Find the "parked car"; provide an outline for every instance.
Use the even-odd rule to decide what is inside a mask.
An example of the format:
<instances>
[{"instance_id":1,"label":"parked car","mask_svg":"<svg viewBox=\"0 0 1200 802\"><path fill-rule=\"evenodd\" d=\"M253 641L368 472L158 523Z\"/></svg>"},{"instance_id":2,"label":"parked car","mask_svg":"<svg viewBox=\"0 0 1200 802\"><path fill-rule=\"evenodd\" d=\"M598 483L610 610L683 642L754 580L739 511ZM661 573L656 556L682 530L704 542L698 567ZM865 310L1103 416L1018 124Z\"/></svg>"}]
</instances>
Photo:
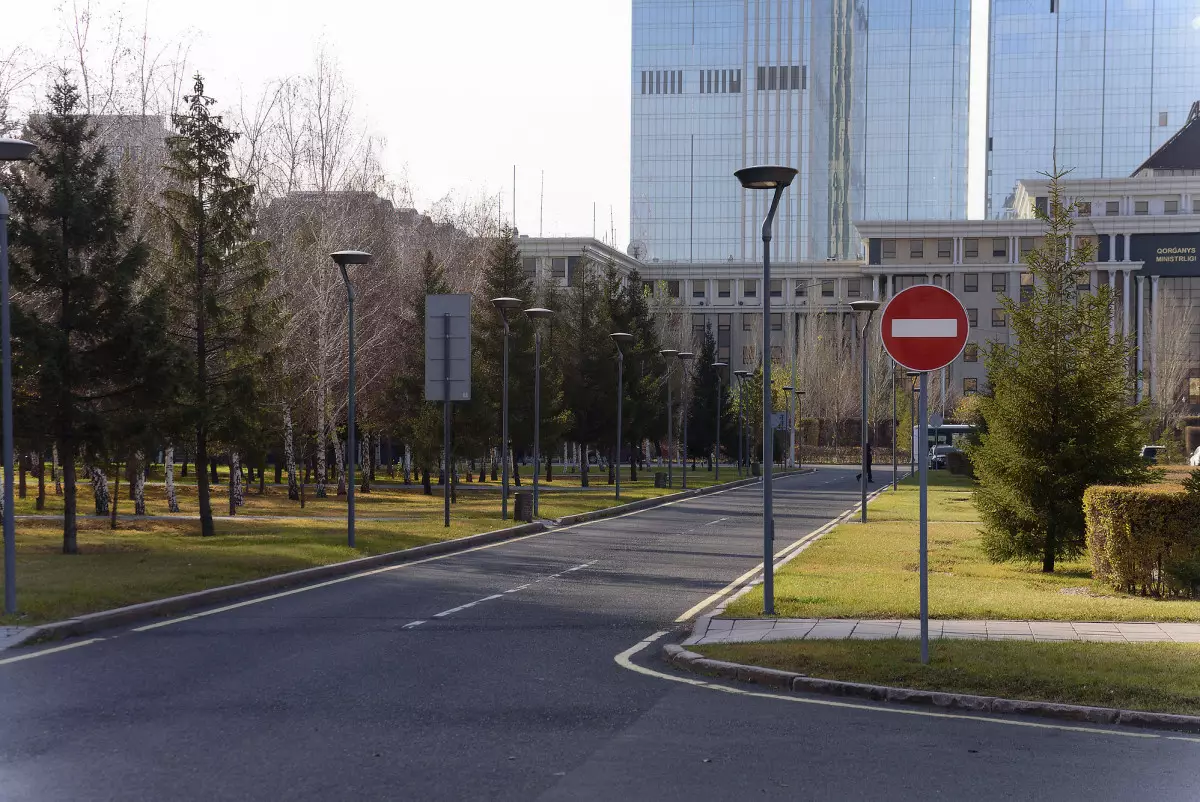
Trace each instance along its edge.
<instances>
[{"instance_id":1,"label":"parked car","mask_svg":"<svg viewBox=\"0 0 1200 802\"><path fill-rule=\"evenodd\" d=\"M1141 458L1148 464L1157 464L1160 454L1166 450L1166 446L1154 445L1144 445L1141 450Z\"/></svg>"},{"instance_id":2,"label":"parked car","mask_svg":"<svg viewBox=\"0 0 1200 802\"><path fill-rule=\"evenodd\" d=\"M1188 462L1190 466L1196 467L1200 467L1200 447L1197 448L1190 457Z\"/></svg>"},{"instance_id":3,"label":"parked car","mask_svg":"<svg viewBox=\"0 0 1200 802\"><path fill-rule=\"evenodd\" d=\"M945 469L947 466L947 459L950 454L959 454L964 453L959 449L950 445L941 445L931 448L929 456L929 467L932 469Z\"/></svg>"}]
</instances>

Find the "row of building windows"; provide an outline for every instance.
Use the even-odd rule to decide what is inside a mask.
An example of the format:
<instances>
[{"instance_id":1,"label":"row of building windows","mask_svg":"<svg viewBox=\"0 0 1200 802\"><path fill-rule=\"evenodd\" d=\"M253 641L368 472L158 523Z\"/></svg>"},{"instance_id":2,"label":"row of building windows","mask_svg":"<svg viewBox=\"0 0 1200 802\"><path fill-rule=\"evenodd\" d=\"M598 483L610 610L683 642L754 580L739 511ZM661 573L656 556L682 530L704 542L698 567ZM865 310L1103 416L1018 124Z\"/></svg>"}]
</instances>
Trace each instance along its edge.
<instances>
[{"instance_id":1,"label":"row of building windows","mask_svg":"<svg viewBox=\"0 0 1200 802\"><path fill-rule=\"evenodd\" d=\"M683 70L657 70L655 71L641 71L641 94L645 95L668 94L680 94L684 93L683 84Z\"/></svg>"},{"instance_id":2,"label":"row of building windows","mask_svg":"<svg viewBox=\"0 0 1200 802\"><path fill-rule=\"evenodd\" d=\"M708 69L700 71L700 93L705 94L728 93L741 93L742 69Z\"/></svg>"},{"instance_id":3,"label":"row of building windows","mask_svg":"<svg viewBox=\"0 0 1200 802\"><path fill-rule=\"evenodd\" d=\"M835 297L836 291L835 279L818 279L820 280L796 282L795 297L807 297L809 286L819 286L822 297ZM856 298L861 297L863 289L863 280L859 278L847 278L846 283L846 297ZM734 279L717 279L716 284L716 293L718 298L732 298ZM759 291L759 279L743 279L742 284L742 298L757 298ZM692 299L707 299L707 280L692 281ZM666 280L666 296L673 298L681 298L681 280ZM771 279L770 298L782 298L784 290L783 279ZM653 292L654 287L653 282L643 282L643 289L648 292Z\"/></svg>"},{"instance_id":4,"label":"row of building windows","mask_svg":"<svg viewBox=\"0 0 1200 802\"><path fill-rule=\"evenodd\" d=\"M756 74L756 89L760 91L771 90L807 90L807 65L789 65L787 66L758 66Z\"/></svg>"}]
</instances>

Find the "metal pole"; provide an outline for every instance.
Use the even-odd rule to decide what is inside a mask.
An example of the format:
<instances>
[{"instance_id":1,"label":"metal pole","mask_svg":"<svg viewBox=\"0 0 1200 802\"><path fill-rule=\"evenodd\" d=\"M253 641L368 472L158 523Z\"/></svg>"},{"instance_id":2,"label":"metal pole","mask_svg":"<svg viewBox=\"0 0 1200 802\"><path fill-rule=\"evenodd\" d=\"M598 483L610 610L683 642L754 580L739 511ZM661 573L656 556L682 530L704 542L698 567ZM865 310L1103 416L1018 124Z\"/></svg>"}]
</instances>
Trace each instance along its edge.
<instances>
[{"instance_id":1,"label":"metal pole","mask_svg":"<svg viewBox=\"0 0 1200 802\"><path fill-rule=\"evenodd\" d=\"M771 380L770 255L771 227L779 201L785 187L777 186L773 194L771 205L762 227L762 237L764 248L763 289L763 425L763 503L764 507L763 528L764 554L764 614L774 615L774 586L773 546L774 534L772 472L773 448L772 393Z\"/></svg>"},{"instance_id":2,"label":"metal pole","mask_svg":"<svg viewBox=\"0 0 1200 802\"><path fill-rule=\"evenodd\" d=\"M919 543L920 553L920 612L921 662L927 665L929 661L928 624L928 508L927 490L928 475L928 461L922 458L920 465L919 511L920 531ZM927 390L928 386L928 374L923 372L920 376L920 389L919 412L920 417L919 432L922 442L927 440L928 414Z\"/></svg>"},{"instance_id":3,"label":"metal pole","mask_svg":"<svg viewBox=\"0 0 1200 802\"><path fill-rule=\"evenodd\" d=\"M500 309L504 328L503 359L502 369L503 373L502 384L502 514L502 520L508 520L509 466L508 443L508 374L509 352L509 324L507 318L507 311Z\"/></svg>"},{"instance_id":4,"label":"metal pole","mask_svg":"<svg viewBox=\"0 0 1200 802\"><path fill-rule=\"evenodd\" d=\"M891 381L892 387L893 413L891 430L892 448L892 490L897 491L897 410L896 387L896 364L894 359L892 360Z\"/></svg>"},{"instance_id":5,"label":"metal pole","mask_svg":"<svg viewBox=\"0 0 1200 802\"><path fill-rule=\"evenodd\" d=\"M535 381L533 462L534 466L533 479L533 516L536 520L539 516L539 483L540 461L540 358L541 332L540 326L535 328ZM618 486L618 499L619 497L619 484Z\"/></svg>"},{"instance_id":6,"label":"metal pole","mask_svg":"<svg viewBox=\"0 0 1200 802\"><path fill-rule=\"evenodd\" d=\"M621 445L622 441L622 418L623 396L623 352L618 343L618 373L617 396L617 419L615 463L615 499L620 500Z\"/></svg>"},{"instance_id":7,"label":"metal pole","mask_svg":"<svg viewBox=\"0 0 1200 802\"><path fill-rule=\"evenodd\" d=\"M740 478L742 475L743 452L744 432L744 407L742 391L742 383L741 378L735 375L734 379L736 383L736 387L738 399L738 453L737 470Z\"/></svg>"},{"instance_id":8,"label":"metal pole","mask_svg":"<svg viewBox=\"0 0 1200 802\"><path fill-rule=\"evenodd\" d=\"M3 513L5 614L16 614L15 527L13 489L13 424L10 320L10 299L7 231L9 215L8 200L0 191L0 338L2 342L2 408L4 485L3 494L4 508Z\"/></svg>"},{"instance_id":9,"label":"metal pole","mask_svg":"<svg viewBox=\"0 0 1200 802\"><path fill-rule=\"evenodd\" d=\"M799 431L799 436L797 456L798 468L802 470L803 466L802 452L803 444L802 411L802 396L796 394L796 405L797 417L800 423L801 427Z\"/></svg>"},{"instance_id":10,"label":"metal pole","mask_svg":"<svg viewBox=\"0 0 1200 802\"><path fill-rule=\"evenodd\" d=\"M718 373L717 414L715 432L714 459L714 483L719 483L720 436L721 430L721 397L723 393L723 381L720 376L720 369L718 368Z\"/></svg>"},{"instance_id":11,"label":"metal pole","mask_svg":"<svg viewBox=\"0 0 1200 802\"><path fill-rule=\"evenodd\" d=\"M348 536L348 546L355 549L355 497L354 493L355 461L356 457L355 444L356 435L355 426L355 387L356 383L355 362L354 292L345 265L341 269L347 291L348 303L349 351L349 386L347 447L348 451L348 479L347 490L348 512L347 516Z\"/></svg>"},{"instance_id":12,"label":"metal pole","mask_svg":"<svg viewBox=\"0 0 1200 802\"><path fill-rule=\"evenodd\" d=\"M669 364L666 379L668 395L667 404L668 417L667 426L668 474L668 487L673 487L673 438L672 434L673 412L671 382L671 372Z\"/></svg>"},{"instance_id":13,"label":"metal pole","mask_svg":"<svg viewBox=\"0 0 1200 802\"><path fill-rule=\"evenodd\" d=\"M860 345L861 361L861 466L860 482L861 500L860 521L865 524L867 520L867 491L869 450L868 429L868 381L867 334L872 314L868 313L867 321L863 328Z\"/></svg>"},{"instance_id":14,"label":"metal pole","mask_svg":"<svg viewBox=\"0 0 1200 802\"><path fill-rule=\"evenodd\" d=\"M451 342L451 316L447 312L444 316L444 412L443 431L444 453L443 461L446 468L446 480L444 484L444 527L450 527L450 512L451 484L449 467L451 458L451 380L450 364Z\"/></svg>"},{"instance_id":15,"label":"metal pole","mask_svg":"<svg viewBox=\"0 0 1200 802\"><path fill-rule=\"evenodd\" d=\"M688 472L687 461L687 425L688 421L687 396L687 372L686 368L681 368L681 399L682 415L683 433L681 445L681 455L682 489L687 490L687 476Z\"/></svg>"},{"instance_id":16,"label":"metal pole","mask_svg":"<svg viewBox=\"0 0 1200 802\"><path fill-rule=\"evenodd\" d=\"M914 432L911 436L910 459L911 463L910 470L910 476L917 473L917 464L916 460L917 450L917 436ZM916 430L916 410L915 406L916 398L916 390L910 387L910 430Z\"/></svg>"}]
</instances>

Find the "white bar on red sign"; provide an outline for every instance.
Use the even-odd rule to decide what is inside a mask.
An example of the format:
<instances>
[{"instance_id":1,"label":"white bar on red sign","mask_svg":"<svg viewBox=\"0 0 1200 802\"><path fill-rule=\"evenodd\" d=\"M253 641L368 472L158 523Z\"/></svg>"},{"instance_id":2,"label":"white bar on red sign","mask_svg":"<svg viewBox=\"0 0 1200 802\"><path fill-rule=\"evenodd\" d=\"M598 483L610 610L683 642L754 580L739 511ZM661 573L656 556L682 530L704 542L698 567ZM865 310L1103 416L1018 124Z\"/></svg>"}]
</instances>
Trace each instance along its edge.
<instances>
[{"instance_id":1,"label":"white bar on red sign","mask_svg":"<svg viewBox=\"0 0 1200 802\"><path fill-rule=\"evenodd\" d=\"M929 318L925 319L896 319L892 321L892 327L891 336L897 338L926 338L930 337L945 338L952 338L958 335L958 320L954 318L942 319Z\"/></svg>"}]
</instances>

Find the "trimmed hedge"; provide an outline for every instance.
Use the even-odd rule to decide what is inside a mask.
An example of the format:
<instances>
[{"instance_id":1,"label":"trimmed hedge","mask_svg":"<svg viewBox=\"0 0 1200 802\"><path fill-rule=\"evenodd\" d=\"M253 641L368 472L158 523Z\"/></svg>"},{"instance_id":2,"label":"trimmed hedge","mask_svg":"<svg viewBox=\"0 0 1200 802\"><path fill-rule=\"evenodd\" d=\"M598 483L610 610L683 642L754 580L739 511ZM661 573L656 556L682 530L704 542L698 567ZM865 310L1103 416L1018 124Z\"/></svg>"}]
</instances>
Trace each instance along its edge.
<instances>
[{"instance_id":1,"label":"trimmed hedge","mask_svg":"<svg viewBox=\"0 0 1200 802\"><path fill-rule=\"evenodd\" d=\"M1200 495L1189 494L1180 485L1145 485L1136 487L1114 486L1094 486L1086 489L1083 500L1087 532L1087 541L1095 577L1109 583L1118 590L1157 595L1200 595Z\"/></svg>"}]
</instances>

